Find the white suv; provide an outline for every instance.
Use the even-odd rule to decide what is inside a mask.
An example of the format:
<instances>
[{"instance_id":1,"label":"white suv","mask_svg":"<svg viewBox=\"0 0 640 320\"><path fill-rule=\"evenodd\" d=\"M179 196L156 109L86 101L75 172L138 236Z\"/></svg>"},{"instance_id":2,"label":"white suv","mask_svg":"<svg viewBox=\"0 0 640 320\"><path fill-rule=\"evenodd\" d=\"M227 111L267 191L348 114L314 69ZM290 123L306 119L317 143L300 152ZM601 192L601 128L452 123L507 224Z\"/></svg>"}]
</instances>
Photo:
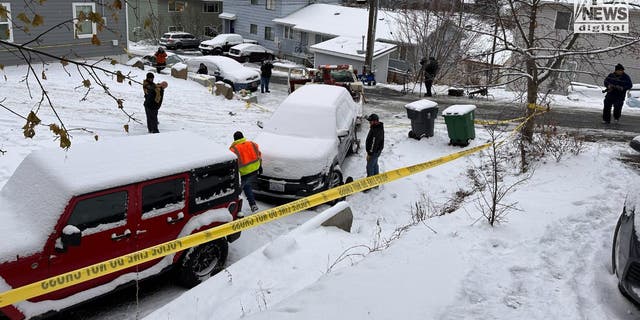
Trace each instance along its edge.
<instances>
[{"instance_id":1,"label":"white suv","mask_svg":"<svg viewBox=\"0 0 640 320\"><path fill-rule=\"evenodd\" d=\"M231 47L244 42L244 40L242 36L238 34L220 34L212 39L204 41L200 43L199 48L203 55L207 55L211 54L216 55L220 55L224 53L224 52L228 52Z\"/></svg>"}]
</instances>

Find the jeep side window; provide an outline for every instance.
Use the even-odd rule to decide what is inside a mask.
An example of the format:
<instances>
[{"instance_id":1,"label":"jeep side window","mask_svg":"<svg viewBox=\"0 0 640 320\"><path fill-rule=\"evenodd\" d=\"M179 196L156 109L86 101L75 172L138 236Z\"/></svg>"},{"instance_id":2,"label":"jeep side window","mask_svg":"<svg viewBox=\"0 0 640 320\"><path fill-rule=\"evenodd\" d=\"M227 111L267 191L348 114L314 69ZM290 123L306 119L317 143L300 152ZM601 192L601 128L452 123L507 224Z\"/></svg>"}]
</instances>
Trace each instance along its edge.
<instances>
[{"instance_id":1,"label":"jeep side window","mask_svg":"<svg viewBox=\"0 0 640 320\"><path fill-rule=\"evenodd\" d=\"M229 201L240 194L239 179L236 161L228 161L228 162L196 169L191 172L191 185L189 197L189 209L190 213L194 213L211 208Z\"/></svg>"},{"instance_id":2,"label":"jeep side window","mask_svg":"<svg viewBox=\"0 0 640 320\"><path fill-rule=\"evenodd\" d=\"M147 185L142 188L142 219L147 219L170 212L176 211L185 208L185 178L179 178Z\"/></svg>"},{"instance_id":3,"label":"jeep side window","mask_svg":"<svg viewBox=\"0 0 640 320\"><path fill-rule=\"evenodd\" d=\"M128 195L126 191L118 191L81 200L77 202L66 225L72 225L82 230L96 227L103 224L115 223L126 219L127 205L127 201Z\"/></svg>"}]
</instances>

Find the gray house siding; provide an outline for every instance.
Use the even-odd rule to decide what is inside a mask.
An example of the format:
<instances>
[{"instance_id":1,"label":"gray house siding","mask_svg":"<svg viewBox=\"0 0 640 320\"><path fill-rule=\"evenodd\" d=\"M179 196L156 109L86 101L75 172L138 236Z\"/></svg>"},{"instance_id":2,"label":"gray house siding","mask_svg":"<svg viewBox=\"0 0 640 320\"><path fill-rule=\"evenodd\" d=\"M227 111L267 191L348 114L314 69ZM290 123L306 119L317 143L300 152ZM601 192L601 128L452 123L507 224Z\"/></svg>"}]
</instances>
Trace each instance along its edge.
<instances>
[{"instance_id":1,"label":"gray house siding","mask_svg":"<svg viewBox=\"0 0 640 320\"><path fill-rule=\"evenodd\" d=\"M284 39L284 26L274 23L273 19L284 17L312 3L318 3L341 4L341 0L315 1L311 0L307 1L297 1L275 0L273 10L266 10L266 0L258 0L256 4L252 5L250 0L224 0L224 12L237 15L235 20L228 20L224 25L224 32L231 32L230 23L233 23L233 32L241 35L246 39L256 40L260 44L274 51L279 57L288 58L298 62L309 58L308 45L314 44L314 34L310 37L306 34L298 32L293 32L293 39ZM265 39L265 27L270 27L273 34L273 40ZM257 26L257 34L250 34L250 28L252 24Z\"/></svg>"},{"instance_id":2,"label":"gray house siding","mask_svg":"<svg viewBox=\"0 0 640 320\"><path fill-rule=\"evenodd\" d=\"M176 27L177 31L183 31L191 33L197 37L205 40L212 37L205 34L205 27L209 27L214 28L218 33L222 28L222 21L218 16L223 10L224 6L222 1L219 1L220 5L220 12L203 12L203 5L205 1L189 1L182 12L169 12L169 0L158 0L158 11L157 15L159 20L159 26L160 34L170 31L169 28L171 26ZM210 3L211 1L206 2Z\"/></svg>"},{"instance_id":3,"label":"gray house siding","mask_svg":"<svg viewBox=\"0 0 640 320\"><path fill-rule=\"evenodd\" d=\"M154 21L153 17L157 17L158 9L158 5L157 1L141 0L128 0L127 12L129 21L128 26L129 40L136 42L145 39L152 39L156 37L159 32L159 24L156 18ZM151 25L145 26L145 21L151 22Z\"/></svg>"},{"instance_id":4,"label":"gray house siding","mask_svg":"<svg viewBox=\"0 0 640 320\"><path fill-rule=\"evenodd\" d=\"M556 72L547 80L543 84L543 91L550 89L554 92L566 92L571 82L579 82L598 85L602 86L604 78L613 71L616 64L620 63L625 66L625 71L635 83L640 82L640 67L637 62L637 53L640 48L640 43L632 46L604 53L579 55L567 57L560 68L571 72ZM536 37L541 40L540 47L557 48L562 47L561 41L573 32L573 20L569 21L568 29L557 29L562 24L556 19L561 20L557 13L562 12L573 14L573 4L549 3L539 7L537 20ZM577 51L591 51L597 48L604 48L613 47L622 43L614 41L610 35L602 34L580 34L572 50ZM629 17L630 31L634 34L640 33L640 10L631 10ZM629 37L633 34L625 34Z\"/></svg>"},{"instance_id":5,"label":"gray house siding","mask_svg":"<svg viewBox=\"0 0 640 320\"><path fill-rule=\"evenodd\" d=\"M115 58L124 54L126 46L126 21L124 8L115 12L103 7L96 2L95 8L106 20L106 28L96 33L102 45L95 45L91 43L91 37L75 39L73 26L70 22L64 26L53 29L36 42L32 43L28 46L55 56L61 56L73 59L80 59L109 56ZM46 6L30 5L38 14L44 18L44 23L37 27L31 27L28 34L15 27L12 28L13 36L13 43L20 44L31 41L43 32L62 22L73 19L73 10L72 3L95 3L91 1L69 0L58 0L54 2L46 2ZM21 64L25 62L16 55L16 50L5 46L0 46L0 60L2 64L7 65ZM0 0L0 3L9 3L11 8L11 18L17 20L17 15L23 12L29 17L33 17L31 9L26 7L25 2L21 0L4 1ZM32 54L30 59L34 62L56 60L43 55ZM16 21L17 24L23 24Z\"/></svg>"}]
</instances>

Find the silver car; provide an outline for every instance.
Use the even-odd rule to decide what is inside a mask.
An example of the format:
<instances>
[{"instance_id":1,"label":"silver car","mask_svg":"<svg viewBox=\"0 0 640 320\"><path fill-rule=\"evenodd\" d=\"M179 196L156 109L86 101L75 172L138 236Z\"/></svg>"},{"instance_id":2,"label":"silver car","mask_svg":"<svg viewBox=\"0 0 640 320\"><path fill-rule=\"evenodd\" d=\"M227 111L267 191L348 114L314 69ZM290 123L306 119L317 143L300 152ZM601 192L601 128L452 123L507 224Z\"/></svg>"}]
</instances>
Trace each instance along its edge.
<instances>
[{"instance_id":1,"label":"silver car","mask_svg":"<svg viewBox=\"0 0 640 320\"><path fill-rule=\"evenodd\" d=\"M163 34L159 41L159 44L164 46L168 49L196 48L200 45L200 40L193 35L189 33L183 32L170 32Z\"/></svg>"}]
</instances>

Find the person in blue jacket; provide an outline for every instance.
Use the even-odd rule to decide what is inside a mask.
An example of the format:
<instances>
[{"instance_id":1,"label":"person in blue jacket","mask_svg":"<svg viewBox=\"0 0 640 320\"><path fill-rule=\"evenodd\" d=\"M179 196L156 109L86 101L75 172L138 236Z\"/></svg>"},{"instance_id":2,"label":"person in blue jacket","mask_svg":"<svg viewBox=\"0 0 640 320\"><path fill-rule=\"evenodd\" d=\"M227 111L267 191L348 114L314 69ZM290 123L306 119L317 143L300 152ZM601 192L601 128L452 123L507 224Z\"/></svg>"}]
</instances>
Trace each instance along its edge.
<instances>
[{"instance_id":1,"label":"person in blue jacket","mask_svg":"<svg viewBox=\"0 0 640 320\"><path fill-rule=\"evenodd\" d=\"M611 110L613 106L613 115L615 123L618 123L621 116L622 108L627 90L631 89L633 85L629 76L624 71L624 67L620 64L616 64L614 73L611 73L605 78L604 83L606 95L604 101L604 105L602 119L603 119L602 124L609 124L611 121Z\"/></svg>"}]
</instances>

